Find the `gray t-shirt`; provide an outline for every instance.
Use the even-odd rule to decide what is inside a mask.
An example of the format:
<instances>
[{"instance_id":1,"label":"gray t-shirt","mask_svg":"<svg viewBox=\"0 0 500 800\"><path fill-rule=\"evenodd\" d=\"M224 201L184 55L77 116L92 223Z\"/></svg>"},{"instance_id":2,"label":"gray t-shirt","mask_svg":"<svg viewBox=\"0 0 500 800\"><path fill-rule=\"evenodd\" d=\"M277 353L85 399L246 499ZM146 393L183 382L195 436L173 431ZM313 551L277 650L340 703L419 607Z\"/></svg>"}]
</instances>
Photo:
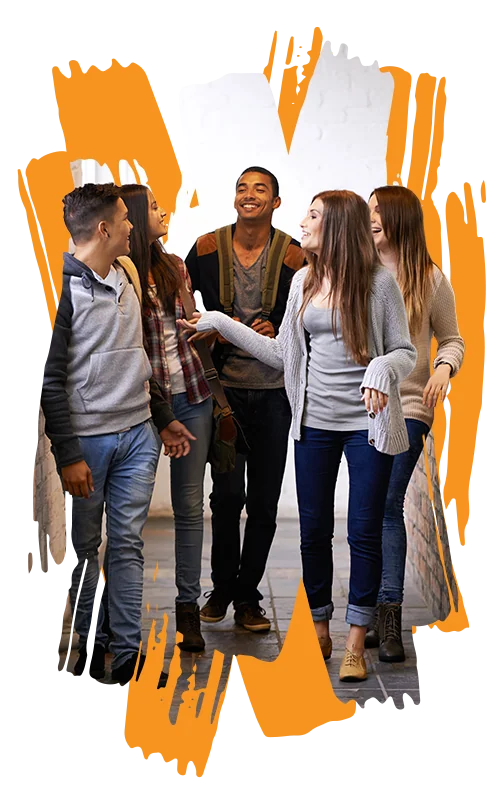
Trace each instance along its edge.
<instances>
[{"instance_id":1,"label":"gray t-shirt","mask_svg":"<svg viewBox=\"0 0 500 800\"><path fill-rule=\"evenodd\" d=\"M310 335L310 351L308 361L306 396L302 424L307 427L326 430L352 431L368 429L368 417L360 391L366 368L356 363L347 352L343 341L339 314L335 311L336 335L332 331L332 309L316 308L310 302L305 311L303 321L304 327Z\"/></svg>"},{"instance_id":2,"label":"gray t-shirt","mask_svg":"<svg viewBox=\"0 0 500 800\"><path fill-rule=\"evenodd\" d=\"M249 326L262 315L262 287L270 245L270 238L255 263L248 267L242 266L233 249L234 290L233 315L239 318L243 324ZM258 389L269 389L280 388L284 387L284 373L261 362L236 346L232 346L224 362L220 375L221 381L224 386L235 388Z\"/></svg>"}]
</instances>

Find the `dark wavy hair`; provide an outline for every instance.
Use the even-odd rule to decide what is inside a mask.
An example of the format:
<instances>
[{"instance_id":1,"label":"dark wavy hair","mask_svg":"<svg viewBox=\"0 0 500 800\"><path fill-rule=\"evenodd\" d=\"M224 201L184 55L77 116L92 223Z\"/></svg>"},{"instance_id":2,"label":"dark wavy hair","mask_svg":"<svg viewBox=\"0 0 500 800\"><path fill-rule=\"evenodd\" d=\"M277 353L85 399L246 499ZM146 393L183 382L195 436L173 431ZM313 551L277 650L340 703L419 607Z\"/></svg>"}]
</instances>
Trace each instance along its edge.
<instances>
[{"instance_id":1,"label":"dark wavy hair","mask_svg":"<svg viewBox=\"0 0 500 800\"><path fill-rule=\"evenodd\" d=\"M102 184L87 183L67 194L63 199L63 214L64 222L75 244L84 244L92 238L96 225L104 219L110 221L116 210L116 204L120 194L119 187L112 183Z\"/></svg>"},{"instance_id":2,"label":"dark wavy hair","mask_svg":"<svg viewBox=\"0 0 500 800\"><path fill-rule=\"evenodd\" d=\"M149 200L147 187L139 184L128 184L121 187L120 194L127 207L129 219L133 226L130 237L130 256L138 271L141 284L143 301L143 309L153 307L153 303L149 295L149 286L148 277L150 272L156 286L157 296L162 304L165 311L174 312L175 308L175 297L181 285L181 279L179 269L175 258L166 252L159 240L149 243L148 228Z\"/></svg>"}]
</instances>

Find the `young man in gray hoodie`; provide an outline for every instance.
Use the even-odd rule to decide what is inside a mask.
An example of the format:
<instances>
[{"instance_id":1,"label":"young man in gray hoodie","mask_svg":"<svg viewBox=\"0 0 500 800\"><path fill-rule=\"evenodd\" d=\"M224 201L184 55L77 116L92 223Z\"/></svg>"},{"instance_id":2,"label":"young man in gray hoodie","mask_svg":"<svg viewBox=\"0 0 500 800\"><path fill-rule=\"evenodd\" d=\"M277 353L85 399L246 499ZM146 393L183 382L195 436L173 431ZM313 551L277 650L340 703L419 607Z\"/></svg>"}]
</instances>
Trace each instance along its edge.
<instances>
[{"instance_id":1,"label":"young man in gray hoodie","mask_svg":"<svg viewBox=\"0 0 500 800\"><path fill-rule=\"evenodd\" d=\"M132 679L140 648L143 577L142 533L150 505L160 448L152 425L151 416L168 455L180 457L189 453L189 440L194 438L173 414L152 377L152 371L143 346L141 308L131 277L116 259L129 253L130 221L118 188L112 184L100 185L86 184L63 198L65 223L76 247L74 255L64 254L63 285L44 377L41 402L49 438L64 488L73 496L72 539L78 561L73 573L69 597L75 617L75 629L80 638L80 655L73 672L83 673L87 656L87 642L99 573L98 554L104 505L107 519L107 582L113 679L123 684ZM103 678L106 635L102 630L103 613L101 607L90 669L91 677ZM144 655L140 655L138 673L144 664Z\"/></svg>"}]
</instances>

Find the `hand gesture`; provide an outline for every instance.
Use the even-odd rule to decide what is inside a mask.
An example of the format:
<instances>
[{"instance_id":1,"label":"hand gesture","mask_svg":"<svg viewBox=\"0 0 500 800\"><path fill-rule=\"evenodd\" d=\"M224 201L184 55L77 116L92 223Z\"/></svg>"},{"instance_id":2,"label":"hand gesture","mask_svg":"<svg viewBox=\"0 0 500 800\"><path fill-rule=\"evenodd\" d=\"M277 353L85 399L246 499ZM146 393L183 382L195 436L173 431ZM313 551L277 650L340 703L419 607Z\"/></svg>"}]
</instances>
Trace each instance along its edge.
<instances>
[{"instance_id":1,"label":"hand gesture","mask_svg":"<svg viewBox=\"0 0 500 800\"><path fill-rule=\"evenodd\" d=\"M388 400L388 395L371 388L364 388L363 399L365 406L367 412L376 414L382 411L387 406Z\"/></svg>"},{"instance_id":2,"label":"hand gesture","mask_svg":"<svg viewBox=\"0 0 500 800\"><path fill-rule=\"evenodd\" d=\"M252 323L251 328L260 334L266 336L270 338L275 338L275 332L274 327L269 320L263 320L259 318Z\"/></svg>"},{"instance_id":3,"label":"hand gesture","mask_svg":"<svg viewBox=\"0 0 500 800\"><path fill-rule=\"evenodd\" d=\"M82 497L88 499L90 495L94 490L93 480L91 471L84 459L79 461L61 468L61 474L64 490L75 497Z\"/></svg>"},{"instance_id":4,"label":"hand gesture","mask_svg":"<svg viewBox=\"0 0 500 800\"><path fill-rule=\"evenodd\" d=\"M187 455L190 451L190 444L189 440L195 441L196 439L183 424L175 420L165 428L159 434L164 446L164 454L176 458Z\"/></svg>"},{"instance_id":5,"label":"hand gesture","mask_svg":"<svg viewBox=\"0 0 500 800\"><path fill-rule=\"evenodd\" d=\"M451 368L449 364L440 364L436 369L424 388L422 399L422 404L434 409L440 397L442 402L445 399L449 383Z\"/></svg>"}]
</instances>

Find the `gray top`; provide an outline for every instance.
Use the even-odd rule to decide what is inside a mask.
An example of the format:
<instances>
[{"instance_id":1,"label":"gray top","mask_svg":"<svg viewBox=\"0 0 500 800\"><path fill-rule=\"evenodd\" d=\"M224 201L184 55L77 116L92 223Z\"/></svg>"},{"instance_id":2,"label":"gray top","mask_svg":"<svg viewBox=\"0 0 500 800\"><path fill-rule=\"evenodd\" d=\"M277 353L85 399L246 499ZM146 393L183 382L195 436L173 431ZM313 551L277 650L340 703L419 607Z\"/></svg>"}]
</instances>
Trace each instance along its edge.
<instances>
[{"instance_id":1,"label":"gray top","mask_svg":"<svg viewBox=\"0 0 500 800\"><path fill-rule=\"evenodd\" d=\"M270 245L270 237L263 250L255 262L250 267L243 267L233 249L234 289L233 314L240 319L243 324L250 327L253 322L260 317L262 310L262 287ZM247 352L236 346L232 346L224 361L220 376L222 384L227 387L253 389L271 389L284 387L284 379L283 370L278 370L263 363Z\"/></svg>"},{"instance_id":2,"label":"gray top","mask_svg":"<svg viewBox=\"0 0 500 800\"><path fill-rule=\"evenodd\" d=\"M307 372L306 394L302 424L308 427L326 430L351 431L368 429L368 418L360 390L366 368L357 364L347 352L343 340L340 322L340 315L335 311L336 336L332 327L332 310L328 308L317 308L310 302L304 313L303 322L305 330L310 334L310 348Z\"/></svg>"}]
</instances>

